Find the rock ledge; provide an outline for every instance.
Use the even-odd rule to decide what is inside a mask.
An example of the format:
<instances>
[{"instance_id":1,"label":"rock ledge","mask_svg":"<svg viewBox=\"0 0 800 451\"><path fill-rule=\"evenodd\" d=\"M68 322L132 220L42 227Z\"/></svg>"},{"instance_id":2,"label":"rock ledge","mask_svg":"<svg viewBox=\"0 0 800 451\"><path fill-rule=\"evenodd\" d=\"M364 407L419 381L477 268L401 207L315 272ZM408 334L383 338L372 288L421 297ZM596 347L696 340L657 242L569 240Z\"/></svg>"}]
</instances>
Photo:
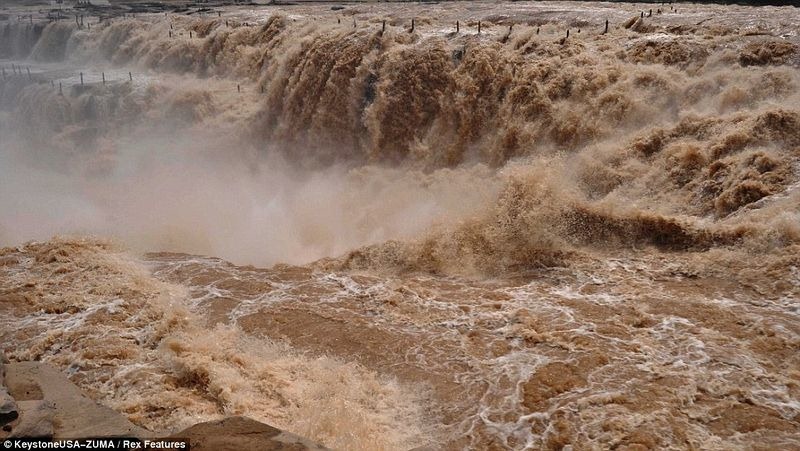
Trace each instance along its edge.
<instances>
[{"instance_id":1,"label":"rock ledge","mask_svg":"<svg viewBox=\"0 0 800 451\"><path fill-rule=\"evenodd\" d=\"M5 363L4 356L0 352L0 440L7 438L38 438L59 439L129 437L143 438L178 438L189 439L192 451L225 451L254 450L277 451L325 450L326 448L306 439L245 417L233 417L197 424L177 433L158 433L136 426L121 414L107 407L98 404L87 397L63 374L55 368L40 362Z\"/></svg>"}]
</instances>

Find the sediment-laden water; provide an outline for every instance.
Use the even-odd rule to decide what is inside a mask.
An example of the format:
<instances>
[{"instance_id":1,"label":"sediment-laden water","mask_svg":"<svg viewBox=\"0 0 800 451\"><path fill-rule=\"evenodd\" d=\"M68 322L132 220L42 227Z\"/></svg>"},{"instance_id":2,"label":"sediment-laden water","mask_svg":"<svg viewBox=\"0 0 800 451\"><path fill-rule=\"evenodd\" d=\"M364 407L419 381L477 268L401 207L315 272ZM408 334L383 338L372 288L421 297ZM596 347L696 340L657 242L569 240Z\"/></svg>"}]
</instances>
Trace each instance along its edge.
<instances>
[{"instance_id":1,"label":"sediment-laden water","mask_svg":"<svg viewBox=\"0 0 800 451\"><path fill-rule=\"evenodd\" d=\"M121 14L96 7L58 21L19 6L0 11L0 212L0 337L10 358L50 361L95 398L148 429L169 430L234 413L249 416L341 449L631 449L800 449L800 40L797 8L706 5L642 5L582 2L458 3L430 5L386 4L264 6Z\"/></svg>"}]
</instances>

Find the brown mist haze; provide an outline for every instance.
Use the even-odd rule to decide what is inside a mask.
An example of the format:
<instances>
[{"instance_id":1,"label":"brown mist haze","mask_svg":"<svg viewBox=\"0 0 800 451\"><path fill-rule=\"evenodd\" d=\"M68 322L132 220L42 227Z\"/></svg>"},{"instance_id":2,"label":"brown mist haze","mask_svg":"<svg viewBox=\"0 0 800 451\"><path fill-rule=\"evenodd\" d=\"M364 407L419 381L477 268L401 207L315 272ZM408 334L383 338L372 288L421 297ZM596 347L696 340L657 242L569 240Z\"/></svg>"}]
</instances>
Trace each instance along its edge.
<instances>
[{"instance_id":1,"label":"brown mist haze","mask_svg":"<svg viewBox=\"0 0 800 451\"><path fill-rule=\"evenodd\" d=\"M620 33L561 41L550 23L539 36L532 25L518 24L512 35L487 23L484 28L497 35L481 40L472 35L377 33L374 26L349 30L322 16L300 21L277 14L258 26L225 26L224 19L116 20L90 32L65 21L46 26L6 23L3 54L47 62L65 59L75 67L98 65L89 77L110 64L126 64L179 74L214 76L201 81L175 75L104 87L95 84L64 97L45 84L30 86L22 76L4 84L3 97L17 102L8 124L26 141L11 153L36 162L35 154L54 153L65 160L57 166L101 185L125 188L117 199L112 188L85 187L85 193L102 193L104 200L87 199L74 184L60 188L58 205L84 204L86 213L53 215L61 224L34 217L36 236L12 230L31 230L31 224L6 225L7 243L69 230L118 234L143 247L210 253L253 263L302 262L339 254L359 245L416 235L439 218L477 211L496 190L496 176L474 164L496 167L520 161L499 207L511 225L541 241L531 246L550 248L553 237L596 243L612 238L677 247L705 247L762 232L731 228L724 218L753 202L781 192L795 181L798 113L787 106L797 104L797 44L756 31L712 26L699 36L687 23L672 24L648 36L649 21L629 22L634 36ZM507 230L494 233L488 224L470 226L483 249L463 249L471 253L510 253ZM523 224L508 196L550 208L550 213L523 206L541 225ZM244 95L233 96L227 76L248 77ZM399 172L387 176L397 165L428 171L424 176ZM768 228L777 240L792 239L794 231ZM526 265L537 249L521 249L520 263ZM629 225L586 225L585 216L596 223L622 221ZM346 176L352 166L365 164L375 165ZM274 153L301 169L294 174ZM421 17L419 26L435 29L431 19ZM479 173L488 183L468 184ZM175 24L177 39L166 36ZM253 250L256 241L270 244Z\"/></svg>"},{"instance_id":2,"label":"brown mist haze","mask_svg":"<svg viewBox=\"0 0 800 451\"><path fill-rule=\"evenodd\" d=\"M221 9L221 15L140 14L77 26L73 21L19 20L21 9L2 10L0 53L7 75L0 82L0 242L9 246L0 253L0 306L7 313L0 338L16 345L12 358L53 361L93 394L144 427L170 429L226 414L246 414L342 449L406 449L427 444L446 449L596 449L800 449L798 278L800 247L800 62L797 9L674 5L643 19L631 4L517 3L362 4L335 11L324 5ZM100 235L146 255L136 258L100 238L59 238L36 244L57 234Z\"/></svg>"}]
</instances>

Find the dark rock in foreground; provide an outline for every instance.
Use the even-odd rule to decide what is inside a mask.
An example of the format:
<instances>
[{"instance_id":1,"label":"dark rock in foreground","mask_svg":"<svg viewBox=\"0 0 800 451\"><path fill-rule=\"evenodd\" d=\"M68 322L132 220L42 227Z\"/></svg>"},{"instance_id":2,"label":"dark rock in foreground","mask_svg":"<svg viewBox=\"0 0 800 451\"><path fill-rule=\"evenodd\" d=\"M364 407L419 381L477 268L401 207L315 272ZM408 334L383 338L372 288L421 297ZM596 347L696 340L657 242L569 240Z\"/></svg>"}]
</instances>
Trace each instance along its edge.
<instances>
[{"instance_id":1,"label":"dark rock in foreground","mask_svg":"<svg viewBox=\"0 0 800 451\"><path fill-rule=\"evenodd\" d=\"M57 369L40 362L20 362L6 365L5 385L8 392L18 403L20 416L12 425L11 437L42 437L65 438L92 437L118 437L127 436L148 437L154 434L135 425L116 411L98 404L87 397Z\"/></svg>"},{"instance_id":2,"label":"dark rock in foreground","mask_svg":"<svg viewBox=\"0 0 800 451\"><path fill-rule=\"evenodd\" d=\"M57 411L55 405L51 402L43 400L30 400L28 401L20 401L18 404L21 415L20 419L14 426L9 437L15 438L53 438L55 434L55 419Z\"/></svg>"},{"instance_id":3,"label":"dark rock in foreground","mask_svg":"<svg viewBox=\"0 0 800 451\"><path fill-rule=\"evenodd\" d=\"M68 439L88 437L99 438L122 437L153 438L167 435L155 433L135 425L121 414L90 399L61 372L45 363L37 362L24 362L4 364L0 354L0 427L0 437ZM190 440L192 450L200 451L207 450L221 451L230 450L322 450L327 449L308 440L254 420L242 417L233 417L216 421L197 424L172 436Z\"/></svg>"},{"instance_id":4,"label":"dark rock in foreground","mask_svg":"<svg viewBox=\"0 0 800 451\"><path fill-rule=\"evenodd\" d=\"M17 419L18 417L18 408L13 398L9 395L5 389L0 388L0 426L3 426Z\"/></svg>"},{"instance_id":5,"label":"dark rock in foreground","mask_svg":"<svg viewBox=\"0 0 800 451\"><path fill-rule=\"evenodd\" d=\"M267 451L280 450L323 450L327 449L308 440L273 427L244 417L230 417L222 420L198 424L172 436L176 438L189 438L193 451L224 451L257 450Z\"/></svg>"}]
</instances>

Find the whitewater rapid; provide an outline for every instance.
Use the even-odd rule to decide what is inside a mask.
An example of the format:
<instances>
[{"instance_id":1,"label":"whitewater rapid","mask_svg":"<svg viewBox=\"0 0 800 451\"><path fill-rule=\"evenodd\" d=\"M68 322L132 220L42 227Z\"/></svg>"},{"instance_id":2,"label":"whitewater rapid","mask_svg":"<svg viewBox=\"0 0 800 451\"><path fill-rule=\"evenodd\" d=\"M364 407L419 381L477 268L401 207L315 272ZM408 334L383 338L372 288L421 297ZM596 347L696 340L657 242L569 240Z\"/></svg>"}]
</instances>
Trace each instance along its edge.
<instances>
[{"instance_id":1,"label":"whitewater rapid","mask_svg":"<svg viewBox=\"0 0 800 451\"><path fill-rule=\"evenodd\" d=\"M10 358L51 361L94 397L148 429L171 430L225 415L247 415L340 449L599 449L800 449L800 317L800 61L797 8L659 4L652 14L632 4L551 2L461 3L397 4L250 6L203 11L82 9L85 24L10 5L0 14L0 178L0 269L0 339Z\"/></svg>"}]
</instances>

